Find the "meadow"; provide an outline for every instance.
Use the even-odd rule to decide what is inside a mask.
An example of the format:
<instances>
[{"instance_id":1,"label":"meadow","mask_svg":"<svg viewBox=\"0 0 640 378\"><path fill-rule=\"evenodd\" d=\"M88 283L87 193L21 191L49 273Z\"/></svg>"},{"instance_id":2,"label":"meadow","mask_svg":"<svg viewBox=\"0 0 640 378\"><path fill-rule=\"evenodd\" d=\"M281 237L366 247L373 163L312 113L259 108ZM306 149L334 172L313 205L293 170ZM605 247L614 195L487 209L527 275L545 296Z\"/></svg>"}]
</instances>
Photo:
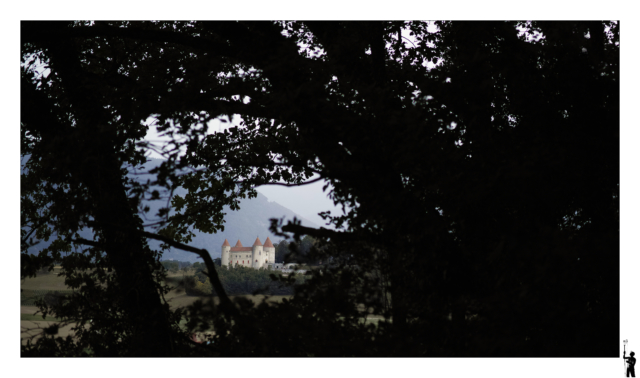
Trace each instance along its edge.
<instances>
[{"instance_id":1,"label":"meadow","mask_svg":"<svg viewBox=\"0 0 640 378\"><path fill-rule=\"evenodd\" d=\"M42 314L37 313L38 309L34 304L36 300L51 292L69 293L72 291L64 284L64 277L59 276L60 267L55 267L53 271L47 274L40 274L35 277L21 280L21 300L20 311L21 343L26 343L27 339L32 337L37 338L44 328L61 321L59 319L49 316L43 319ZM192 296L187 295L181 283L185 275L193 275L193 273L185 273L181 271L177 273L168 273L167 282L173 289L165 297L172 309L186 307L201 299L205 304L212 299L215 305L219 304L219 297ZM264 300L271 303L281 302L285 298L290 298L290 295L240 295L256 303L260 303ZM71 330L74 324L69 324L59 329L59 335L63 337L74 334ZM230 296L232 299L239 296ZM186 323L185 319L182 324Z\"/></svg>"},{"instance_id":2,"label":"meadow","mask_svg":"<svg viewBox=\"0 0 640 378\"><path fill-rule=\"evenodd\" d=\"M21 341L24 345L28 339L37 339L44 329L54 323L60 323L59 319L49 316L43 319L42 315L34 304L36 300L51 292L69 293L73 292L64 284L64 277L59 276L60 267L55 267L53 271L47 274L40 274L35 277L21 280L21 300L20 313ZM183 308L188 306L201 299L205 305L213 301L214 305L219 304L219 296L201 296L187 295L183 283L185 277L194 275L194 270L188 272L180 271L173 273L168 271L166 283L173 288L164 297L172 309ZM265 301L269 303L280 303L286 298L291 298L291 295L237 295L229 297L233 300L236 296L248 299L257 304ZM59 327L59 336L73 335L71 328L75 325L72 323ZM376 324L384 318L374 315L368 315L362 322ZM180 325L184 325L188 322L184 318Z\"/></svg>"}]
</instances>

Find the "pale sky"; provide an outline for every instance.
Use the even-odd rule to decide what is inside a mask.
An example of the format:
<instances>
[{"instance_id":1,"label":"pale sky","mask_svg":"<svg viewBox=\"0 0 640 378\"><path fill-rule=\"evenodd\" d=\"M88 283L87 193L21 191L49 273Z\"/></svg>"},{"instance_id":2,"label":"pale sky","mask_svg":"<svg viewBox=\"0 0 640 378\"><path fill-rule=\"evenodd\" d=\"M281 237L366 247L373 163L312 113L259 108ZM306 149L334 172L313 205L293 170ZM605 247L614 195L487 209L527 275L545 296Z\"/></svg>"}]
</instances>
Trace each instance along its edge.
<instances>
[{"instance_id":1,"label":"pale sky","mask_svg":"<svg viewBox=\"0 0 640 378\"><path fill-rule=\"evenodd\" d=\"M324 211L331 211L333 215L339 215L343 214L342 208L334 206L332 201L327 196L331 188L329 186L324 193L322 189L327 182L323 180L312 184L296 187L286 187L275 185L268 185L257 188L257 191L266 196L270 201L274 201L315 223L324 227L333 228L333 226L327 226L318 213ZM224 130L233 126L239 126L241 119L238 115L234 115L230 122L224 123L216 119L209 123L209 133L219 132ZM151 126L147 135L146 140L152 142L162 143L164 138L159 137L155 131L155 127ZM414 38L410 35L408 30L403 29L402 36L407 39L402 41L407 48L414 48L413 43L417 43ZM432 22L427 30L434 33L437 29ZM160 158L162 157L152 151L149 156L155 158ZM437 66L430 62L424 62L427 67L432 68ZM304 44L300 44L302 54L307 49ZM314 51L312 55L323 54L322 50L318 51ZM152 124L153 120L148 120L148 124Z\"/></svg>"},{"instance_id":2,"label":"pale sky","mask_svg":"<svg viewBox=\"0 0 640 378\"><path fill-rule=\"evenodd\" d=\"M321 217L317 215L321 211L330 211L335 215L340 215L343 213L341 207L335 207L332 202L327 196L330 189L329 187L325 193L322 189L327 182L323 180L312 184L296 187L287 187L276 185L266 185L257 188L257 191L266 196L270 201L274 201L318 225L330 228L334 227L327 226ZM239 125L240 117L235 117L231 123L223 123L217 120L211 121L209 125L209 133L223 131L228 128ZM152 142L159 145L165 142L168 139L158 136L154 126L150 126L147 136L145 140ZM158 154L150 150L149 158L163 158Z\"/></svg>"}]
</instances>

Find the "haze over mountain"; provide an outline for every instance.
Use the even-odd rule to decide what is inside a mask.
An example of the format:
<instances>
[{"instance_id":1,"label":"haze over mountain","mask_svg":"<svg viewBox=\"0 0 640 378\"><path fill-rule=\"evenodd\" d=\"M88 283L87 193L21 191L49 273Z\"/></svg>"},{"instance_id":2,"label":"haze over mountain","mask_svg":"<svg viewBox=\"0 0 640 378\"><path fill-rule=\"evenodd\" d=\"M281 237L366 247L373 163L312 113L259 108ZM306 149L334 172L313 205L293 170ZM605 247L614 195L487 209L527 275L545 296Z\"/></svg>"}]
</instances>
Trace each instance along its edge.
<instances>
[{"instance_id":1,"label":"haze over mountain","mask_svg":"<svg viewBox=\"0 0 640 378\"><path fill-rule=\"evenodd\" d=\"M295 217L301 221L304 226L319 228L317 224L274 201L270 201L266 196L259 192L256 198L240 200L239 211L233 211L227 206L223 207L224 217L224 230L213 234L209 234L194 230L195 236L189 245L194 247L207 249L213 258L220 257L221 247L226 237L233 246L239 239L244 246L252 246L257 236L264 243L268 236L274 244L283 239L269 232L270 223L269 219L274 218L291 220ZM140 182L153 178L147 172L160 164L162 160L150 159L142 169L131 170L130 177L134 177ZM195 262L198 258L196 254L172 248L163 254L162 260L170 259ZM166 201L143 201L143 206L149 206L150 210L146 215L149 219L143 216L145 224L153 224L153 215L157 214L159 208L166 205ZM43 241L30 248L30 253L37 253L51 244L56 236L52 236L48 241ZM90 229L86 229L79 233L81 237L89 240L93 240L93 234ZM160 242L155 240L149 240L149 245L154 249L159 249ZM187 191L179 187L174 194L184 196ZM21 162L23 167L29 157L24 157ZM152 227L146 227L149 232L156 232Z\"/></svg>"},{"instance_id":2,"label":"haze over mountain","mask_svg":"<svg viewBox=\"0 0 640 378\"><path fill-rule=\"evenodd\" d=\"M274 201L290 209L313 222L318 224L325 228L334 229L332 224L327 225L325 221L317 214L326 211L330 211L333 216L343 214L342 209L334 205L332 200L328 196L328 190L323 192L323 186L327 184L323 179L321 181L302 186L294 187L287 187L271 185L261 186L256 190L266 196L269 200ZM316 179L316 175L308 180Z\"/></svg>"},{"instance_id":3,"label":"haze over mountain","mask_svg":"<svg viewBox=\"0 0 640 378\"><path fill-rule=\"evenodd\" d=\"M274 244L283 239L269 232L270 218L284 218L289 221L295 217L301 220L304 226L318 228L319 226L288 209L273 201L269 201L263 194L259 193L257 197L252 199L243 199L240 203L240 211L231 211L227 205L224 209L224 230L216 234L207 234L195 230L196 236L189 245L194 247L207 249L213 258L220 257L221 247L225 238L233 245L239 240L245 247L252 246L257 236L263 244L268 236ZM171 259L183 261L196 261L198 256L192 253L171 248L169 252L164 252L163 259ZM159 242L149 241L150 245L157 248Z\"/></svg>"},{"instance_id":4,"label":"haze over mountain","mask_svg":"<svg viewBox=\"0 0 640 378\"><path fill-rule=\"evenodd\" d=\"M226 237L233 246L239 239L244 246L252 246L257 236L264 243L268 236L274 244L283 239L269 232L270 220L272 218L291 220L295 217L301 221L304 226L319 228L317 224L274 201L270 201L266 196L258 191L258 197L251 199L244 199L240 201L240 210L234 212L227 206L223 207L224 217L224 230L214 234L209 234L194 230L196 235L188 245L208 250L213 258L220 257L222 245ZM195 261L199 258L193 253L172 248L163 254L163 259L171 259L185 261ZM151 176L144 173L159 165L163 160L157 159L150 159L144 166L143 170L135 175L138 181L144 181ZM156 214L159 208L166 205L166 201L151 201L143 203L150 207L149 215ZM153 240L148 240L151 248L159 248L160 242ZM184 188L178 188L174 193L183 197L187 192Z\"/></svg>"},{"instance_id":5,"label":"haze over mountain","mask_svg":"<svg viewBox=\"0 0 640 378\"><path fill-rule=\"evenodd\" d=\"M274 201L307 219L326 228L334 229L334 225L328 224L317 214L326 211L331 211L332 215L340 215L344 213L341 208L334 205L328 194L332 187L327 181L323 180L314 183L300 186L287 187L275 185L266 185L256 188L256 190L266 196L270 201ZM144 140L153 145L158 149L164 148L171 139L158 133L155 118L151 117L146 121L149 126L147 135ZM245 127L240 116L236 114L223 123L220 118L209 121L208 128L210 133L221 132L232 127L244 128ZM150 149L149 154L150 161L161 161L162 156ZM311 180L317 178L317 175L308 179ZM327 186L326 192L322 187Z\"/></svg>"}]
</instances>

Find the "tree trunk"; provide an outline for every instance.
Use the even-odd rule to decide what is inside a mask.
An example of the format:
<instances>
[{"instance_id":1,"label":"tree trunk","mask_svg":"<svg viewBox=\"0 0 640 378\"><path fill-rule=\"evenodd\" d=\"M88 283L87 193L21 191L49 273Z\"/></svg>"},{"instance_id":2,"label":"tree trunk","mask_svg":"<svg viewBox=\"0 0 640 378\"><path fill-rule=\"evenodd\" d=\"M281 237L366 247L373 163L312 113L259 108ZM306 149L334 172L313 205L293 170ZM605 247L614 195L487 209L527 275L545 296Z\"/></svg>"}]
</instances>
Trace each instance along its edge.
<instances>
[{"instance_id":1,"label":"tree trunk","mask_svg":"<svg viewBox=\"0 0 640 378\"><path fill-rule=\"evenodd\" d=\"M75 122L74 128L60 122L49 116L47 124L42 124L43 116L34 114L40 112L45 114L53 108L52 102L34 91L27 95L30 103L23 103L23 121L27 127L39 131L44 146L62 145L68 148L50 149L59 168L65 170L82 185L86 186L94 206L93 214L95 221L94 231L99 235L109 263L114 268L118 289L124 291L120 304L133 335L127 347L129 355L142 356L171 356L173 347L167 308L162 304L152 272L152 255L143 238L138 232L142 230L142 224L127 196L118 158L115 126L104 124L110 117L104 117L103 110L97 101L93 101L95 94L91 89L90 79L83 76L77 53L70 41L48 39L43 44L49 55L51 67L62 80L65 92L71 106L64 110L70 111ZM62 23L57 23L58 27L67 27ZM30 27L38 27L31 22Z\"/></svg>"}]
</instances>

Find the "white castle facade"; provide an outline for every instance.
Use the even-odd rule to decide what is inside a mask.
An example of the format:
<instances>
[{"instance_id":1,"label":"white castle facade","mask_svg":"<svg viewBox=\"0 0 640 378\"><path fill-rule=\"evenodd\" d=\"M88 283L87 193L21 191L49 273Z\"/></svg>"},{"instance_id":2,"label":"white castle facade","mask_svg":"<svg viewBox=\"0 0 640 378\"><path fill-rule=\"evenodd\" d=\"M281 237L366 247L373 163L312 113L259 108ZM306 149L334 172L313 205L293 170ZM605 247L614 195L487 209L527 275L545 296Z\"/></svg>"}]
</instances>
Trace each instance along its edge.
<instances>
[{"instance_id":1,"label":"white castle facade","mask_svg":"<svg viewBox=\"0 0 640 378\"><path fill-rule=\"evenodd\" d=\"M240 266L251 267L255 269L266 268L275 264L275 248L268 236L263 246L259 238L257 238L252 247L243 247L243 246L239 239L233 248L225 238L221 252L221 266Z\"/></svg>"}]
</instances>

